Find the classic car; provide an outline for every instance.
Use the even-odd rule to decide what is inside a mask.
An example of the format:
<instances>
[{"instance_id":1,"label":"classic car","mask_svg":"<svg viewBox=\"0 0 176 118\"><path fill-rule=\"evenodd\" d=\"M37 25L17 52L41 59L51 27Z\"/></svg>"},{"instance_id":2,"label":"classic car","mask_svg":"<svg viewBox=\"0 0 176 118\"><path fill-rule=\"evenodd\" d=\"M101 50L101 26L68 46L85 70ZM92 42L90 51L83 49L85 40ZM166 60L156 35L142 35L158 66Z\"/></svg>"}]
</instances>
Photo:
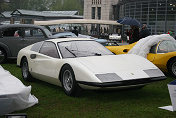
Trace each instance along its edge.
<instances>
[{"instance_id":1,"label":"classic car","mask_svg":"<svg viewBox=\"0 0 176 118\"><path fill-rule=\"evenodd\" d=\"M16 58L19 51L21 49L27 46L36 42L37 42L51 38L52 38L52 35L49 30L45 28L45 27L26 24L10 24L8 25L1 25L0 28L0 63L5 63L3 62L7 61L7 58Z\"/></svg>"},{"instance_id":2,"label":"classic car","mask_svg":"<svg viewBox=\"0 0 176 118\"><path fill-rule=\"evenodd\" d=\"M62 86L65 93L70 96L74 96L78 95L81 88L86 89L119 88L132 87L136 87L143 86L151 82L166 79L165 75L153 64L145 58L135 55L131 54L123 55L115 55L102 45L95 41L90 39L84 38L62 38L56 39L48 40L36 43L20 50L18 54L17 61L17 65L21 67L22 72L22 76L24 80L32 81L33 78L39 79L56 85Z\"/></svg>"},{"instance_id":3,"label":"classic car","mask_svg":"<svg viewBox=\"0 0 176 118\"><path fill-rule=\"evenodd\" d=\"M76 38L77 37L74 33L70 32L59 32L55 34L54 33L53 37L58 38Z\"/></svg>"},{"instance_id":4,"label":"classic car","mask_svg":"<svg viewBox=\"0 0 176 118\"><path fill-rule=\"evenodd\" d=\"M158 39L152 39L151 37L151 40L153 40L150 45L148 45L146 44L150 42L148 42L150 37L146 38L147 40L143 39L145 40L142 39L139 41L135 43L129 45L115 46L107 46L108 49L115 54L127 54L130 50L134 49L137 44L142 41L141 45L142 46L138 48L138 51L142 51L141 52L146 50L146 46L149 50L148 49L149 53L147 55L147 59L157 66L159 68L164 72L168 72L172 74L175 78L176 76L176 40L170 36L166 35L158 35L154 36ZM156 40L158 40L159 41L154 41ZM170 39L172 40L167 40Z\"/></svg>"},{"instance_id":5,"label":"classic car","mask_svg":"<svg viewBox=\"0 0 176 118\"><path fill-rule=\"evenodd\" d=\"M84 38L93 39L97 42L103 45L103 46L114 45L112 46L116 46L119 44L115 41L109 41L105 39L100 39L86 35L79 34L78 37L73 33L71 32L59 32L53 35L54 38L77 38L75 37L80 38Z\"/></svg>"}]
</instances>

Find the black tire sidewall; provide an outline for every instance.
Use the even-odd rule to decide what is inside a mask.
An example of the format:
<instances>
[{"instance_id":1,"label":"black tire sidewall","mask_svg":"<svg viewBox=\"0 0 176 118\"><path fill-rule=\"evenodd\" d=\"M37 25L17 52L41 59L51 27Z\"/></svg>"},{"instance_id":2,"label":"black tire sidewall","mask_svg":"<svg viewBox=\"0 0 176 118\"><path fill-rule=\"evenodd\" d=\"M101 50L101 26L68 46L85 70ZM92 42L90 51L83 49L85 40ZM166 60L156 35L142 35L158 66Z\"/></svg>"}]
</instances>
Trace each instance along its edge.
<instances>
[{"instance_id":1,"label":"black tire sidewall","mask_svg":"<svg viewBox=\"0 0 176 118\"><path fill-rule=\"evenodd\" d=\"M62 87L66 95L71 96L77 96L77 94L79 87L75 79L75 75L73 69L70 67L72 66L66 65L62 68L61 73L61 81ZM69 91L66 90L63 83L63 75L66 70L67 72L67 70L71 72L72 78L73 80L73 84L71 90Z\"/></svg>"},{"instance_id":2,"label":"black tire sidewall","mask_svg":"<svg viewBox=\"0 0 176 118\"><path fill-rule=\"evenodd\" d=\"M28 68L28 73L26 79L23 75L23 64L26 62L28 66L28 62L26 58L24 58L22 59L21 68L22 78L26 81L32 81L32 77L29 71L29 65Z\"/></svg>"},{"instance_id":3,"label":"black tire sidewall","mask_svg":"<svg viewBox=\"0 0 176 118\"><path fill-rule=\"evenodd\" d=\"M169 73L173 75L172 76L176 78L176 74L174 74L174 72L172 70L173 64L175 64L176 63L176 59L175 59L171 61L168 68Z\"/></svg>"},{"instance_id":4,"label":"black tire sidewall","mask_svg":"<svg viewBox=\"0 0 176 118\"><path fill-rule=\"evenodd\" d=\"M5 63L7 60L7 54L5 50L1 48L0 49L4 54L4 59L2 60L0 60L0 64Z\"/></svg>"}]
</instances>

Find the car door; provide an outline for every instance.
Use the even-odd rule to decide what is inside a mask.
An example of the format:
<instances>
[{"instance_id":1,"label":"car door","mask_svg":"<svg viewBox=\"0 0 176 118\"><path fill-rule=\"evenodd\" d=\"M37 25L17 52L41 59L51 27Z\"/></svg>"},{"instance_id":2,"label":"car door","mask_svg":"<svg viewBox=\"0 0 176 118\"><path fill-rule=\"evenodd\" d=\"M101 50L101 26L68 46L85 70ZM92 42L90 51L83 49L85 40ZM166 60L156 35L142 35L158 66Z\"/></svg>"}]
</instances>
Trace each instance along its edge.
<instances>
[{"instance_id":1,"label":"car door","mask_svg":"<svg viewBox=\"0 0 176 118\"><path fill-rule=\"evenodd\" d=\"M44 42L38 54L35 59L32 59L32 71L36 74L37 78L38 78L44 81L54 84L58 83L58 73L56 68L58 67L58 62L56 65L56 61L57 63L59 59L59 55L55 44L51 42Z\"/></svg>"},{"instance_id":2,"label":"car door","mask_svg":"<svg viewBox=\"0 0 176 118\"><path fill-rule=\"evenodd\" d=\"M41 30L43 29L37 28L24 28L24 47L25 47L34 43L42 41L47 39L47 38L43 31Z\"/></svg>"},{"instance_id":3,"label":"car door","mask_svg":"<svg viewBox=\"0 0 176 118\"><path fill-rule=\"evenodd\" d=\"M147 59L152 62L154 62L155 58L157 54L157 49L158 45L157 44L153 46L152 46L148 54L147 55Z\"/></svg>"},{"instance_id":4,"label":"car door","mask_svg":"<svg viewBox=\"0 0 176 118\"><path fill-rule=\"evenodd\" d=\"M0 42L4 44L8 47L10 51L11 57L16 57L20 49L22 49L24 47L23 44L23 39L24 41L23 34L24 36L22 29L23 28L17 27L9 28L11 27L4 29L2 31L2 37L0 38Z\"/></svg>"},{"instance_id":5,"label":"car door","mask_svg":"<svg viewBox=\"0 0 176 118\"><path fill-rule=\"evenodd\" d=\"M175 45L172 41L168 40L163 40L165 41L161 41L158 45L156 54L155 58L153 62L156 66L163 70L167 68L167 63L169 59L167 56L167 54L174 51L176 46Z\"/></svg>"}]
</instances>

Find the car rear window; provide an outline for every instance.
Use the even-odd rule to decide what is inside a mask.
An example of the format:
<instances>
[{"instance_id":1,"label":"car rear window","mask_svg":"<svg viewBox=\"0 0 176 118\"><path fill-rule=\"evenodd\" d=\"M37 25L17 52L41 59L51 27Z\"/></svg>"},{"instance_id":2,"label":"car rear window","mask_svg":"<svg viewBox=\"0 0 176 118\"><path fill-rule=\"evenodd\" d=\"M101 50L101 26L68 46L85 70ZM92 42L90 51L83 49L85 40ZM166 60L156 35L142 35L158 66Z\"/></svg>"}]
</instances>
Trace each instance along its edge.
<instances>
[{"instance_id":1,"label":"car rear window","mask_svg":"<svg viewBox=\"0 0 176 118\"><path fill-rule=\"evenodd\" d=\"M40 42L35 43L33 46L32 45L31 51L39 52L40 49L44 41Z\"/></svg>"}]
</instances>

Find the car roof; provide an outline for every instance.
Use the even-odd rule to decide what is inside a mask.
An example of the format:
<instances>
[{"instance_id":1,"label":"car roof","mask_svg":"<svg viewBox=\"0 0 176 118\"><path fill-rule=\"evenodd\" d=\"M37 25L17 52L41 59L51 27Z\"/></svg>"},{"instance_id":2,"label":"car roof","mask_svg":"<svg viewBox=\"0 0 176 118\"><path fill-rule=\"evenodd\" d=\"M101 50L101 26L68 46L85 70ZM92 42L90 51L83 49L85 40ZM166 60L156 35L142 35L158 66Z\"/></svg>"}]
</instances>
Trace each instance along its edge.
<instances>
[{"instance_id":1,"label":"car roof","mask_svg":"<svg viewBox=\"0 0 176 118\"><path fill-rule=\"evenodd\" d=\"M95 41L93 39L83 38L56 38L58 39L53 39L47 40L45 41L50 41L55 43L62 42L76 41Z\"/></svg>"},{"instance_id":2,"label":"car roof","mask_svg":"<svg viewBox=\"0 0 176 118\"><path fill-rule=\"evenodd\" d=\"M0 29L8 28L19 27L26 27L35 28L39 28L43 29L43 26L39 26L31 24L3 24L5 25L0 25Z\"/></svg>"},{"instance_id":3,"label":"car roof","mask_svg":"<svg viewBox=\"0 0 176 118\"><path fill-rule=\"evenodd\" d=\"M59 32L55 34L54 35L54 36L61 35L66 35L75 34L71 32Z\"/></svg>"}]
</instances>

